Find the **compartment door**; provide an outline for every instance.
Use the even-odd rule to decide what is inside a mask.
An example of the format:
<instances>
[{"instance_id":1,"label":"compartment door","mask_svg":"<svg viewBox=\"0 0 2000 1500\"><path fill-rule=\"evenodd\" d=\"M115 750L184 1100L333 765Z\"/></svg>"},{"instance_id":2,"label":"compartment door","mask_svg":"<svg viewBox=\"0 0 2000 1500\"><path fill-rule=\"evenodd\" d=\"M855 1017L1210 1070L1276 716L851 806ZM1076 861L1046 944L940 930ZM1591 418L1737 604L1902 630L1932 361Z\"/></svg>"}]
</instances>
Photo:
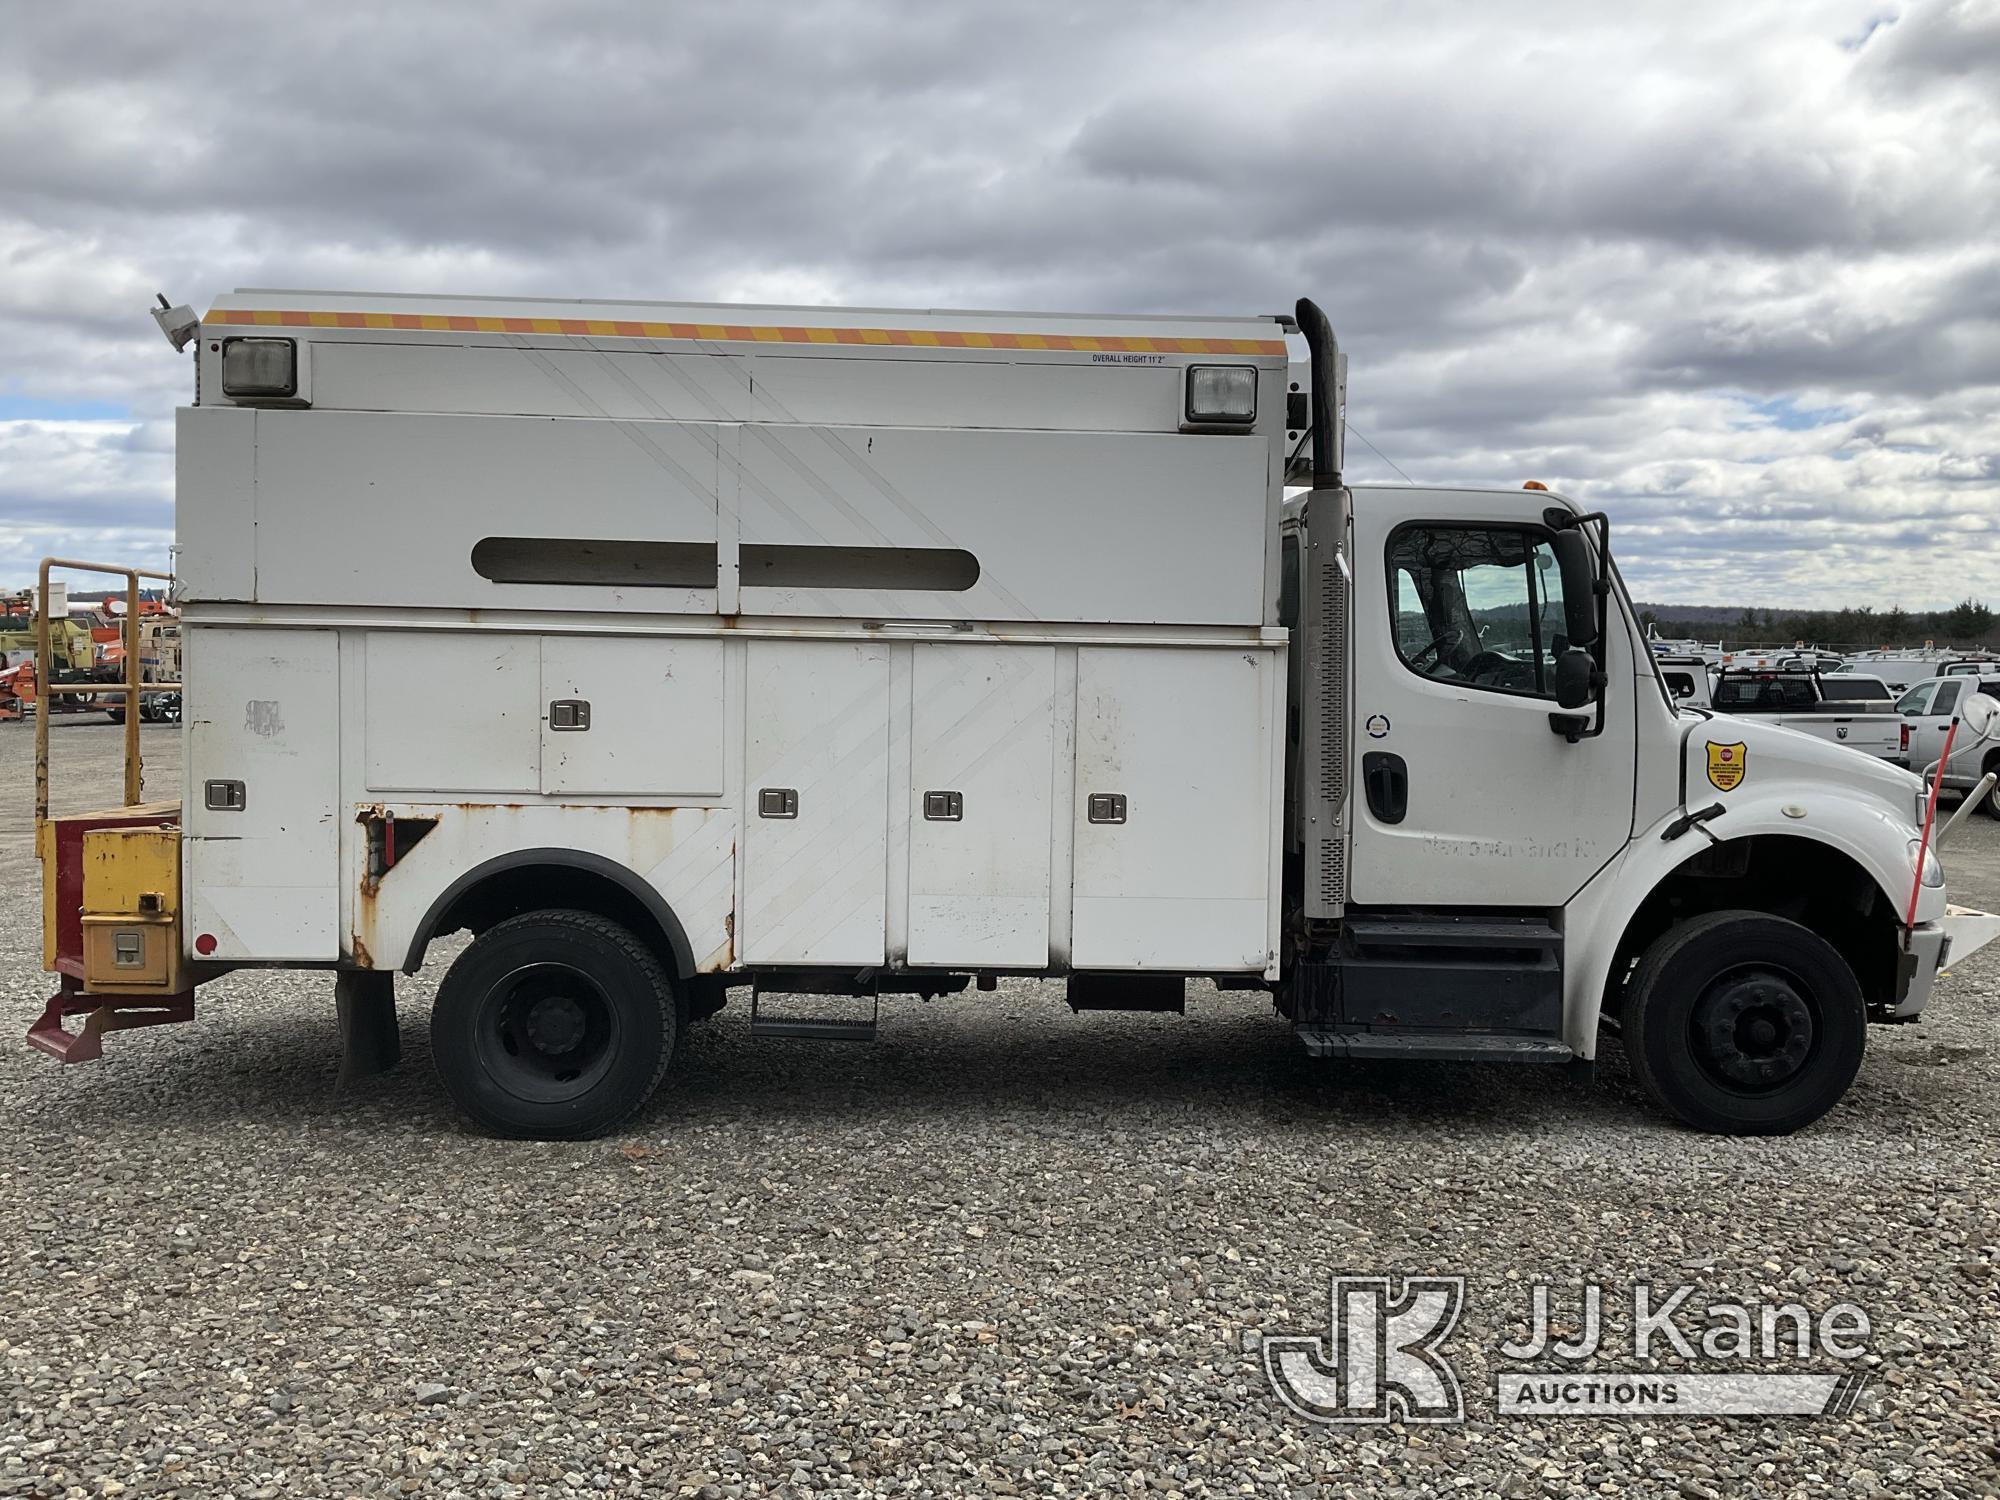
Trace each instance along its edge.
<instances>
[{"instance_id":1,"label":"compartment door","mask_svg":"<svg viewBox=\"0 0 2000 1500\"><path fill-rule=\"evenodd\" d=\"M1055 649L1043 646L990 646L920 643L912 647L912 783L910 794L908 963L919 966L1043 968L1048 960Z\"/></svg>"},{"instance_id":2,"label":"compartment door","mask_svg":"<svg viewBox=\"0 0 2000 1500\"><path fill-rule=\"evenodd\" d=\"M1081 969L1161 969L1211 972L1264 970L1269 958L1274 774L1269 736L1277 733L1282 713L1272 707L1280 654L1264 651L1164 647L1078 648L1072 966Z\"/></svg>"},{"instance_id":3,"label":"compartment door","mask_svg":"<svg viewBox=\"0 0 2000 1500\"><path fill-rule=\"evenodd\" d=\"M742 958L750 964L873 966L885 957L889 649L884 643L756 639L747 643L746 766L743 848Z\"/></svg>"},{"instance_id":4,"label":"compartment door","mask_svg":"<svg viewBox=\"0 0 2000 1500\"><path fill-rule=\"evenodd\" d=\"M184 654L188 768L184 812L187 830L188 942L206 933L216 939L212 959L319 961L339 958L338 770L339 720L338 638L334 631L201 626L187 631ZM209 808L206 793L210 781L240 785L240 808Z\"/></svg>"},{"instance_id":5,"label":"compartment door","mask_svg":"<svg viewBox=\"0 0 2000 1500\"><path fill-rule=\"evenodd\" d=\"M718 640L553 635L542 638L540 659L542 707L540 753L541 791L551 795L715 797L723 793L723 644Z\"/></svg>"}]
</instances>

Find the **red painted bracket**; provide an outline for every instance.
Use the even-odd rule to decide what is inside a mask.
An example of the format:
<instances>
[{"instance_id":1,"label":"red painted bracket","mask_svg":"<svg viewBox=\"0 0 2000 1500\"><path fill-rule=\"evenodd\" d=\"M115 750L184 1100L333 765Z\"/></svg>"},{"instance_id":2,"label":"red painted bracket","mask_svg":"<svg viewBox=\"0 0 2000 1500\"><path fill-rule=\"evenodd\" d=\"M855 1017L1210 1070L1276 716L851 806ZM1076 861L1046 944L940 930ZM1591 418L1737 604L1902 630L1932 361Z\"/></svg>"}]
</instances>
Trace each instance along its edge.
<instances>
[{"instance_id":1,"label":"red painted bracket","mask_svg":"<svg viewBox=\"0 0 2000 1500\"><path fill-rule=\"evenodd\" d=\"M102 1037L108 1032L192 1020L194 1016L194 994L192 990L169 996L150 997L84 995L75 979L64 973L59 991L50 998L40 1018L28 1029L27 1043L64 1063L80 1063L102 1058ZM65 1028L64 1019L74 1014L86 1017L80 1031L72 1033Z\"/></svg>"}]
</instances>

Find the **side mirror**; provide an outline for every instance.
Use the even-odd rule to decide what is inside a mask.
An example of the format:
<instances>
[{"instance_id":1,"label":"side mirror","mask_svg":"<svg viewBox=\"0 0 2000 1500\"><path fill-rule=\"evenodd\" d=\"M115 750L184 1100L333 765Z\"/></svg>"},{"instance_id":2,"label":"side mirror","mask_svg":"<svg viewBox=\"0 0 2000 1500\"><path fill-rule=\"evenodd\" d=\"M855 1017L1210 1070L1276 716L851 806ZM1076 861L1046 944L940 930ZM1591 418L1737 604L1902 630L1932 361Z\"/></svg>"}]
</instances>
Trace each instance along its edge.
<instances>
[{"instance_id":1,"label":"side mirror","mask_svg":"<svg viewBox=\"0 0 2000 1500\"><path fill-rule=\"evenodd\" d=\"M1596 579L1584 533L1576 529L1567 529L1554 534L1551 544L1559 566L1563 595L1566 634L1571 647L1587 648L1594 644L1598 635Z\"/></svg>"},{"instance_id":2,"label":"side mirror","mask_svg":"<svg viewBox=\"0 0 2000 1500\"><path fill-rule=\"evenodd\" d=\"M1566 710L1581 708L1593 701L1602 676L1588 651L1571 648L1557 660L1555 674L1555 696L1560 707Z\"/></svg>"}]
</instances>

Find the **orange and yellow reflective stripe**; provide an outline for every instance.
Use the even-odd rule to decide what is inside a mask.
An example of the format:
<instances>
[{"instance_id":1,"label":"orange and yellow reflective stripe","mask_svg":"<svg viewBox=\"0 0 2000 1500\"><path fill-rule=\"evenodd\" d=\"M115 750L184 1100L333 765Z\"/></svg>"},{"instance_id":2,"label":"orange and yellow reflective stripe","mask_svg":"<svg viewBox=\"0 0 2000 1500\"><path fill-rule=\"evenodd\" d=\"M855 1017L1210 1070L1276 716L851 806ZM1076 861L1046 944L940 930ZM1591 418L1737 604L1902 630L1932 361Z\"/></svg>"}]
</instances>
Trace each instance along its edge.
<instances>
[{"instance_id":1,"label":"orange and yellow reflective stripe","mask_svg":"<svg viewBox=\"0 0 2000 1500\"><path fill-rule=\"evenodd\" d=\"M893 329L772 326L561 318L504 317L364 312L244 310L217 307L203 321L205 327L309 327L343 329L552 335L689 341L1089 352L1225 355L1281 357L1287 353L1284 340L1217 339Z\"/></svg>"}]
</instances>

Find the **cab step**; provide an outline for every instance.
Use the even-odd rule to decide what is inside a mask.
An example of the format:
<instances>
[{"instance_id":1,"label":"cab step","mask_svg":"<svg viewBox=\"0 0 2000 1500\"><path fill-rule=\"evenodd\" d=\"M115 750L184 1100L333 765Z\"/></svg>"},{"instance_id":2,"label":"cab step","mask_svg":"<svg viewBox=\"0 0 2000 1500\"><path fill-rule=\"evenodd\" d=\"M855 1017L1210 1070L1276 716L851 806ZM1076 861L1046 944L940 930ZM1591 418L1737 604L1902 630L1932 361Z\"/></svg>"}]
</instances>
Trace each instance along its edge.
<instances>
[{"instance_id":1,"label":"cab step","mask_svg":"<svg viewBox=\"0 0 2000 1500\"><path fill-rule=\"evenodd\" d=\"M1560 947L1560 934L1551 922L1541 917L1466 917L1429 915L1421 917L1349 917L1343 928L1357 949L1388 948L1432 948L1548 951Z\"/></svg>"},{"instance_id":2,"label":"cab step","mask_svg":"<svg viewBox=\"0 0 2000 1500\"><path fill-rule=\"evenodd\" d=\"M1562 932L1545 915L1504 913L1424 914L1351 912L1327 958L1300 966L1301 1007L1294 1015L1301 1028L1319 1027L1331 1034L1377 1033L1405 1039L1427 1033L1445 1039L1541 1040L1560 1036L1562 1024Z\"/></svg>"},{"instance_id":3,"label":"cab step","mask_svg":"<svg viewBox=\"0 0 2000 1500\"><path fill-rule=\"evenodd\" d=\"M750 1023L750 1034L757 1037L841 1041L871 1041L876 1038L879 1015L879 993L872 991L854 998L867 1000L869 1013L865 1016L814 1016L773 1011L769 1003L775 993L792 999L803 998L823 1000L827 997L819 992L802 998L788 991L768 991L753 985Z\"/></svg>"},{"instance_id":4,"label":"cab step","mask_svg":"<svg viewBox=\"0 0 2000 1500\"><path fill-rule=\"evenodd\" d=\"M1560 1039L1499 1035L1401 1034L1381 1032L1343 1032L1324 1027L1299 1027L1296 1032L1309 1054L1315 1057L1342 1057L1360 1059L1417 1059L1437 1061L1490 1061L1561 1062L1573 1059L1573 1050Z\"/></svg>"}]
</instances>

